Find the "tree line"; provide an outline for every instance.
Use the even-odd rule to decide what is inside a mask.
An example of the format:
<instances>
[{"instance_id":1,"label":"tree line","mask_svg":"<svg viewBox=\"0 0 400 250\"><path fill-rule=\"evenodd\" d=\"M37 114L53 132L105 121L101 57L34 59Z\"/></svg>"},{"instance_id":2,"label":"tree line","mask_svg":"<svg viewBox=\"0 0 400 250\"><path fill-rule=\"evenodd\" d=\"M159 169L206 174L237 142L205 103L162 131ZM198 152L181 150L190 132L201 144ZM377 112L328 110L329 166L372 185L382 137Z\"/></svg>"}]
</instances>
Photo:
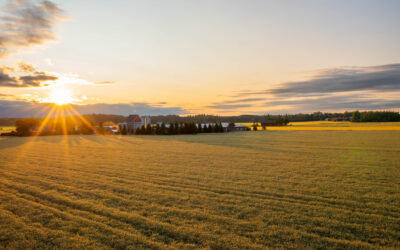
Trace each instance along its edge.
<instances>
[{"instance_id":1,"label":"tree line","mask_svg":"<svg viewBox=\"0 0 400 250\"><path fill-rule=\"evenodd\" d=\"M356 112L352 112L352 121L355 122L396 122L400 121L400 115L398 112L380 111L375 112L371 111L364 112L354 111Z\"/></svg>"},{"instance_id":2,"label":"tree line","mask_svg":"<svg viewBox=\"0 0 400 250\"><path fill-rule=\"evenodd\" d=\"M3 133L0 135L7 136L27 136L38 135L42 136L51 135L76 134L92 134L96 131L92 123L86 120L76 120L75 117L70 116L70 117L43 118L33 118L35 117L18 119L15 123L16 130L9 133Z\"/></svg>"},{"instance_id":3,"label":"tree line","mask_svg":"<svg viewBox=\"0 0 400 250\"><path fill-rule=\"evenodd\" d=\"M172 135L187 134L210 133L223 133L224 129L221 123L209 124L200 125L193 122L188 122L182 123L174 122L176 123L171 123L167 125L165 123L157 124L153 126L149 124L136 129L135 134L142 135ZM128 134L125 126L122 127L119 127L122 135Z\"/></svg>"},{"instance_id":4,"label":"tree line","mask_svg":"<svg viewBox=\"0 0 400 250\"><path fill-rule=\"evenodd\" d=\"M190 122L197 123L218 123L225 122L246 123L263 122L267 120L274 120L279 121L282 117L289 122L304 121L317 121L339 117L352 118L354 112L329 113L325 112L315 112L311 113L304 113L281 115L274 115L270 114L260 115L250 115L228 116L219 116L202 114L194 115L165 115L149 116L154 123L158 123L160 122L168 124L177 122L180 123ZM99 114L89 114L80 116L89 122L96 125L107 122L112 122L116 124L126 121L126 117L121 115ZM378 122L383 120L386 121L399 121L398 116L399 116L399 112L381 111L367 111L368 115L364 114L365 118L361 118L360 122L367 121L365 120ZM11 126L17 121L25 118L0 118L0 125L5 126ZM367 112L359 112L363 114Z\"/></svg>"}]
</instances>

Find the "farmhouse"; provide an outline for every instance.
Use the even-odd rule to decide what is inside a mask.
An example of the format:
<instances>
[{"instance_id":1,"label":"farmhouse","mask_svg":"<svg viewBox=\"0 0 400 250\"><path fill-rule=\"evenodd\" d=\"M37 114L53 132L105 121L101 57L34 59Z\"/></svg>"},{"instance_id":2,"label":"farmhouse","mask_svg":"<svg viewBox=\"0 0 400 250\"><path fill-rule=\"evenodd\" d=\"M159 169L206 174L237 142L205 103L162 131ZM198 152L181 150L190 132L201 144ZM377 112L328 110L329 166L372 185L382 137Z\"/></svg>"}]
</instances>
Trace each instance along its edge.
<instances>
[{"instance_id":1,"label":"farmhouse","mask_svg":"<svg viewBox=\"0 0 400 250\"><path fill-rule=\"evenodd\" d=\"M224 130L224 132L232 132L243 131L247 131L248 129L248 127L244 125L234 124L232 125L234 126L229 126L229 123L222 123L222 126Z\"/></svg>"},{"instance_id":2,"label":"farmhouse","mask_svg":"<svg viewBox=\"0 0 400 250\"><path fill-rule=\"evenodd\" d=\"M137 131L135 130L142 127L142 126L146 126L145 127L149 124L151 124L151 120L150 117L143 116L143 117L140 116L136 114L132 115L129 115L126 120L127 121L118 124L118 125L121 130L124 128L125 128L128 134L133 134Z\"/></svg>"}]
</instances>

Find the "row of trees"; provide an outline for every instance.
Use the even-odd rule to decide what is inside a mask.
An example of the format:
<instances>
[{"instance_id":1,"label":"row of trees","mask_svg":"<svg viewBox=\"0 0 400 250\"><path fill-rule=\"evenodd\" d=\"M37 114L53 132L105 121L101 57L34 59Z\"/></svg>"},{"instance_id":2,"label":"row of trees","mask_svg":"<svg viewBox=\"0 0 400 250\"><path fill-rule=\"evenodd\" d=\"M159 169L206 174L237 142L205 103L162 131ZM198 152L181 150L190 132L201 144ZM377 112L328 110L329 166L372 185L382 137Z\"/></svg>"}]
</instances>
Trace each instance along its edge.
<instances>
[{"instance_id":1,"label":"row of trees","mask_svg":"<svg viewBox=\"0 0 400 250\"><path fill-rule=\"evenodd\" d=\"M221 123L210 124L201 126L202 125L197 125L193 122L180 123L176 122L175 123L171 123L167 125L165 123L161 123L161 125L157 124L154 126L149 125L138 128L135 132L139 135L171 135L186 134L209 133L221 133L225 131ZM121 134L127 134L126 127L120 128Z\"/></svg>"},{"instance_id":2,"label":"row of trees","mask_svg":"<svg viewBox=\"0 0 400 250\"><path fill-rule=\"evenodd\" d=\"M297 121L312 121L325 120L326 118L343 117L351 117L352 113L351 112L337 113L331 113L315 112L306 114L304 113L281 115L274 115L270 114L262 115L250 115L228 116L219 116L202 114L196 115L185 116L173 115L167 115L151 116L151 120L154 122L163 122L165 123L178 122L211 123L227 122L244 123L250 123L248 122L257 123L265 122L267 120L274 120L279 123L281 119L286 119L287 123Z\"/></svg>"},{"instance_id":3,"label":"row of trees","mask_svg":"<svg viewBox=\"0 0 400 250\"><path fill-rule=\"evenodd\" d=\"M282 116L284 115L277 115L273 116L268 114L266 115L265 116L265 120L268 121L276 121L276 124L280 126L285 126L290 122L289 117L288 115Z\"/></svg>"},{"instance_id":4,"label":"row of trees","mask_svg":"<svg viewBox=\"0 0 400 250\"><path fill-rule=\"evenodd\" d=\"M15 136L50 135L75 134L93 134L95 131L94 126L90 122L81 120L82 121L77 121L72 117L68 117L44 119L40 119L32 117L30 118L25 118L17 120L15 124L16 130L12 132L3 134L1 135Z\"/></svg>"},{"instance_id":5,"label":"row of trees","mask_svg":"<svg viewBox=\"0 0 400 250\"><path fill-rule=\"evenodd\" d=\"M356 112L352 112L352 121L355 122L395 122L400 121L400 115L398 112L380 111L373 112L373 111L364 112L354 111Z\"/></svg>"},{"instance_id":6,"label":"row of trees","mask_svg":"<svg viewBox=\"0 0 400 250\"><path fill-rule=\"evenodd\" d=\"M150 116L152 121L155 123L162 122L168 124L177 122L180 123L190 122L197 123L209 123L232 122L238 123L259 122L263 122L266 120L274 120L278 121L282 118L286 119L290 122L301 121L313 121L324 120L328 118L342 117L349 118L353 117L353 112L331 113L316 112L312 113L308 113L288 114L284 116L280 115L273 115L269 114L265 115L251 115L229 116L219 116L202 114L185 116L175 115L168 115ZM125 121L126 117L121 115L93 114L89 114L83 115L81 117L93 124L99 124L107 122L112 122L116 124ZM399 112L371 111L369 112L358 112L361 113L369 113L366 120L379 121L383 120L386 121L398 121ZM0 118L0 125L5 126L12 126L18 120L20 120L24 118ZM394 116L390 116L390 120L386 113L397 114L397 118ZM385 113L383 116L387 118L382 118L379 113ZM374 118L370 118L372 113Z\"/></svg>"}]
</instances>

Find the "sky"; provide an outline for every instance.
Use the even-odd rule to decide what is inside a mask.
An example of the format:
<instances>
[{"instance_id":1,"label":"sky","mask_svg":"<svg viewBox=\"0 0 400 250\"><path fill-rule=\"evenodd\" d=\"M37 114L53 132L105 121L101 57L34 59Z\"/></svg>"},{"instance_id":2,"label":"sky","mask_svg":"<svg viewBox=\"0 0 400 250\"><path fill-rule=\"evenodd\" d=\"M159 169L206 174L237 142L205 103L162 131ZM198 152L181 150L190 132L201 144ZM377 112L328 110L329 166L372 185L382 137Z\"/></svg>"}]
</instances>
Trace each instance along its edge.
<instances>
[{"instance_id":1,"label":"sky","mask_svg":"<svg viewBox=\"0 0 400 250\"><path fill-rule=\"evenodd\" d=\"M278 114L321 111L367 110L388 109L400 110L400 37L400 1L394 0L373 1L365 0L298 1L218 0L178 0L141 0L95 0L42 1L38 0L0 0L0 117L16 117L34 115L44 104L55 102L59 104L72 103L82 113L141 114L195 114L202 113L224 115L253 114Z\"/></svg>"}]
</instances>

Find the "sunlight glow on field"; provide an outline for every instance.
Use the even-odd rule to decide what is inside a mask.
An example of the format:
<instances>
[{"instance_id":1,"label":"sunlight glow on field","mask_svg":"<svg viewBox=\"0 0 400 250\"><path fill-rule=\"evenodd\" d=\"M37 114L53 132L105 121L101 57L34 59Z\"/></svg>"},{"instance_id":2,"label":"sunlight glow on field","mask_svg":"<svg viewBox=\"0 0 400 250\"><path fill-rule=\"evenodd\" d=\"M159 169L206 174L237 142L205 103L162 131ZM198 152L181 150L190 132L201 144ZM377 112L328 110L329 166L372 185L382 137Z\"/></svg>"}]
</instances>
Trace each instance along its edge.
<instances>
[{"instance_id":1,"label":"sunlight glow on field","mask_svg":"<svg viewBox=\"0 0 400 250\"><path fill-rule=\"evenodd\" d=\"M0 240L9 249L27 249L26 245L44 249L202 249L398 249L400 205L399 181L400 131L279 131L166 136L68 136L0 137Z\"/></svg>"}]
</instances>

